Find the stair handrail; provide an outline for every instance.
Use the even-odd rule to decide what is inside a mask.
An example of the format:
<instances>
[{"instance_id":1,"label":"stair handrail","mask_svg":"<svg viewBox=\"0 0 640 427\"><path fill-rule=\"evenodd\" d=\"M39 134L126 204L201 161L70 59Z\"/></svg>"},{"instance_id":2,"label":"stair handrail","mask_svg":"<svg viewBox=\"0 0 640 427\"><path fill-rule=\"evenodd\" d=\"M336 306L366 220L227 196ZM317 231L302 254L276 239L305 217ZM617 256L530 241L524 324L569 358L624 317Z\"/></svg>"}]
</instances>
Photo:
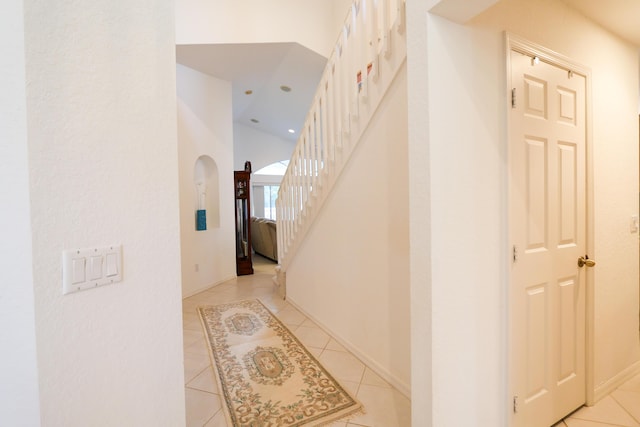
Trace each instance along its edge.
<instances>
[{"instance_id":1,"label":"stair handrail","mask_svg":"<svg viewBox=\"0 0 640 427\"><path fill-rule=\"evenodd\" d=\"M406 57L405 22L406 0L355 0L352 4L335 46L325 68L285 174L281 182L276 203L277 239L279 271L285 271L296 249L304 238L314 218L341 172L386 91Z\"/></svg>"}]
</instances>

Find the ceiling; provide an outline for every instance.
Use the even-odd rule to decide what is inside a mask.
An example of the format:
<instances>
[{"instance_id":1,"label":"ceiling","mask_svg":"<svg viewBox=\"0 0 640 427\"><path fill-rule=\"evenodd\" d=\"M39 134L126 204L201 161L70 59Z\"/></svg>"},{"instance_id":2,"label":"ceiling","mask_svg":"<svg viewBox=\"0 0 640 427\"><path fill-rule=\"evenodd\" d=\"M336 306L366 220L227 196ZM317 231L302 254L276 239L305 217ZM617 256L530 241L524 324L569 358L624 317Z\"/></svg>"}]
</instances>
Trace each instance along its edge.
<instances>
[{"instance_id":1,"label":"ceiling","mask_svg":"<svg viewBox=\"0 0 640 427\"><path fill-rule=\"evenodd\" d=\"M604 27L613 33L640 47L640 0L598 0L562 0L567 4L571 6L579 11L588 18Z\"/></svg>"},{"instance_id":2,"label":"ceiling","mask_svg":"<svg viewBox=\"0 0 640 427\"><path fill-rule=\"evenodd\" d=\"M300 129L303 124L328 59L296 43L262 43L260 44L233 44L181 45L177 46L176 54L178 63L232 83L233 121L290 141L297 141ZM289 93L280 89L282 85L290 87ZM295 133L290 133L288 129L293 129Z\"/></svg>"},{"instance_id":3,"label":"ceiling","mask_svg":"<svg viewBox=\"0 0 640 427\"><path fill-rule=\"evenodd\" d=\"M177 62L189 67L232 83L233 121L293 142L297 141L298 136L326 63L326 58L296 43L262 43L258 44L210 44L177 46ZM640 47L640 0L562 0L595 22L621 37ZM279 88L283 85L290 87L291 92L284 92ZM249 96L245 91L253 91ZM289 133L289 129L293 129L295 133Z\"/></svg>"}]
</instances>

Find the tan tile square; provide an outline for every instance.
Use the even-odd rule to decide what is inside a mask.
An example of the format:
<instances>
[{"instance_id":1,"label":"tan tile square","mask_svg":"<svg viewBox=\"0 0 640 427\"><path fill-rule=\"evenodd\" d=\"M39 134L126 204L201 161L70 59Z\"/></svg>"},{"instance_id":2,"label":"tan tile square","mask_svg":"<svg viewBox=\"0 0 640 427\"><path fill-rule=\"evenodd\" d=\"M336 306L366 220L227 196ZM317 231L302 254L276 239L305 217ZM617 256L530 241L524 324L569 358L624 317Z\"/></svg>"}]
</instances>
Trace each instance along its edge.
<instances>
[{"instance_id":1,"label":"tan tile square","mask_svg":"<svg viewBox=\"0 0 640 427\"><path fill-rule=\"evenodd\" d=\"M360 384L356 382L348 381L340 380L342 381L339 381L340 385L346 389L351 395L355 397L357 394Z\"/></svg>"},{"instance_id":2,"label":"tan tile square","mask_svg":"<svg viewBox=\"0 0 640 427\"><path fill-rule=\"evenodd\" d=\"M318 359L322 364L333 376L339 380L350 381L360 383L365 369L365 365L355 357L349 353L325 350Z\"/></svg>"},{"instance_id":3,"label":"tan tile square","mask_svg":"<svg viewBox=\"0 0 640 427\"><path fill-rule=\"evenodd\" d=\"M203 369L203 371L190 381L187 383L186 387L215 394L219 394L218 386L216 380L214 376L215 375L212 367Z\"/></svg>"},{"instance_id":4,"label":"tan tile square","mask_svg":"<svg viewBox=\"0 0 640 427\"><path fill-rule=\"evenodd\" d=\"M204 370L206 368L210 366L210 361L208 355L203 355L192 353L185 353L184 356L185 360L184 361L185 383L186 385L188 383Z\"/></svg>"},{"instance_id":5,"label":"tan tile square","mask_svg":"<svg viewBox=\"0 0 640 427\"><path fill-rule=\"evenodd\" d=\"M613 399L617 401L631 416L635 418L636 421L640 422L640 392L620 390L615 390L612 394Z\"/></svg>"},{"instance_id":6,"label":"tan tile square","mask_svg":"<svg viewBox=\"0 0 640 427\"><path fill-rule=\"evenodd\" d=\"M295 336L301 341L304 346L314 347L324 349L330 339L329 335L318 327L310 327L302 325L295 329Z\"/></svg>"},{"instance_id":7,"label":"tan tile square","mask_svg":"<svg viewBox=\"0 0 640 427\"><path fill-rule=\"evenodd\" d=\"M260 297L260 301L273 313L276 313L287 307L289 304L284 300L280 297L276 295L268 295Z\"/></svg>"},{"instance_id":8,"label":"tan tile square","mask_svg":"<svg viewBox=\"0 0 640 427\"><path fill-rule=\"evenodd\" d=\"M564 427L565 425L568 427L616 427L615 425L607 423L603 423L591 421L576 419L572 418L564 419L564 424L559 424L559 426Z\"/></svg>"},{"instance_id":9,"label":"tan tile square","mask_svg":"<svg viewBox=\"0 0 640 427\"><path fill-rule=\"evenodd\" d=\"M296 309L289 305L289 306L275 314L279 319L279 320L288 325L293 325L298 326L302 324L306 319L306 317Z\"/></svg>"},{"instance_id":10,"label":"tan tile square","mask_svg":"<svg viewBox=\"0 0 640 427\"><path fill-rule=\"evenodd\" d=\"M201 427L211 419L221 408L221 402L219 396L209 393L197 390L187 388L185 391L186 399L186 423L187 427Z\"/></svg>"},{"instance_id":11,"label":"tan tile square","mask_svg":"<svg viewBox=\"0 0 640 427\"><path fill-rule=\"evenodd\" d=\"M208 349L208 345L204 337L201 339L196 341L188 346L187 345L184 349L185 353L192 353L204 355L209 355Z\"/></svg>"},{"instance_id":12,"label":"tan tile square","mask_svg":"<svg viewBox=\"0 0 640 427\"><path fill-rule=\"evenodd\" d=\"M328 350L331 350L344 352L348 352L348 350L337 341L335 339L331 338L325 348Z\"/></svg>"},{"instance_id":13,"label":"tan tile square","mask_svg":"<svg viewBox=\"0 0 640 427\"><path fill-rule=\"evenodd\" d=\"M197 313L192 315L187 315L183 316L183 328L184 330L188 330L202 332L202 325L199 317Z\"/></svg>"},{"instance_id":14,"label":"tan tile square","mask_svg":"<svg viewBox=\"0 0 640 427\"><path fill-rule=\"evenodd\" d=\"M187 330L183 330L183 342L184 348L186 348L195 342L204 338L204 334L201 327L200 331Z\"/></svg>"},{"instance_id":15,"label":"tan tile square","mask_svg":"<svg viewBox=\"0 0 640 427\"><path fill-rule=\"evenodd\" d=\"M239 298L234 294L229 294L224 292L222 293L215 293L217 294L211 293L206 294L200 301L199 306L215 305L229 302L236 301L243 298Z\"/></svg>"},{"instance_id":16,"label":"tan tile square","mask_svg":"<svg viewBox=\"0 0 640 427\"><path fill-rule=\"evenodd\" d=\"M582 420L613 424L618 426L631 427L638 427L640 426L611 396L607 396L600 401L595 406L589 407L584 407L575 412L567 419L565 421L570 427L574 427L571 423L573 419L577 419Z\"/></svg>"},{"instance_id":17,"label":"tan tile square","mask_svg":"<svg viewBox=\"0 0 640 427\"><path fill-rule=\"evenodd\" d=\"M192 304L188 304L188 306L183 303L183 307L182 314L183 320L187 320L196 319L198 318L197 308L198 304L196 303Z\"/></svg>"},{"instance_id":18,"label":"tan tile square","mask_svg":"<svg viewBox=\"0 0 640 427\"><path fill-rule=\"evenodd\" d=\"M308 318L306 318L304 322L300 325L303 326L317 328L319 328L319 326L312 320Z\"/></svg>"},{"instance_id":19,"label":"tan tile square","mask_svg":"<svg viewBox=\"0 0 640 427\"><path fill-rule=\"evenodd\" d=\"M365 370L362 381L362 384L373 385L381 387L391 388L392 386L376 373L372 370L367 367Z\"/></svg>"},{"instance_id":20,"label":"tan tile square","mask_svg":"<svg viewBox=\"0 0 640 427\"><path fill-rule=\"evenodd\" d=\"M195 297L191 297L182 301L182 306L183 314L188 315L189 315L196 312L196 308L198 305L198 299L194 298Z\"/></svg>"},{"instance_id":21,"label":"tan tile square","mask_svg":"<svg viewBox=\"0 0 640 427\"><path fill-rule=\"evenodd\" d=\"M411 405L409 400L395 389L361 384L357 396L364 406L366 413L356 417L348 422L359 425L393 427L407 427L411 426Z\"/></svg>"},{"instance_id":22,"label":"tan tile square","mask_svg":"<svg viewBox=\"0 0 640 427\"><path fill-rule=\"evenodd\" d=\"M312 355L318 359L321 354L324 350L325 349L308 346L306 346L306 348Z\"/></svg>"},{"instance_id":23,"label":"tan tile square","mask_svg":"<svg viewBox=\"0 0 640 427\"><path fill-rule=\"evenodd\" d=\"M222 408L221 410L217 412L211 420L204 425L204 427L229 427L226 422L226 420Z\"/></svg>"}]
</instances>

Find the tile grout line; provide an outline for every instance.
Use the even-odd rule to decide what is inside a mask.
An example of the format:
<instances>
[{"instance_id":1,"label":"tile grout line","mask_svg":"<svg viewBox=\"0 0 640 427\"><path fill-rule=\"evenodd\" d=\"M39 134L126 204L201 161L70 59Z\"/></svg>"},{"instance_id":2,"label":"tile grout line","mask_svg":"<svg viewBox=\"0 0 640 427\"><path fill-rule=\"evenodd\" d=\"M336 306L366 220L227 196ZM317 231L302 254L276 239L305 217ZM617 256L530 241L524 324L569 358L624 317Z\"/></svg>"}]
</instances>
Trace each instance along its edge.
<instances>
[{"instance_id":1,"label":"tile grout line","mask_svg":"<svg viewBox=\"0 0 640 427\"><path fill-rule=\"evenodd\" d=\"M203 298L199 298L195 295L190 297L188 308L183 306L183 315L188 315L183 318L183 330L188 330L184 328L185 320L188 324L192 313L197 316L197 311L195 307L207 304L212 305L216 303L215 300L222 299L220 303L227 302L231 302L242 299L259 299L286 327L290 328L291 332L298 337L295 330L300 328L306 320L310 321L312 325L304 325L310 328L314 327L326 333L330 337L320 350L318 359L324 354L328 352L343 353L350 355L358 360L364 367L357 383L353 382L356 386L354 395L357 396L362 390L367 369L370 369L367 364L363 362L354 354L346 348L342 350L328 348L332 340L340 344L336 339L323 328L315 324L315 322L294 306L286 301L282 304L278 302L276 307L272 308L267 302L263 301L263 295L259 294L242 296L237 294L237 292L229 292L229 289L214 288L200 293ZM290 308L303 315L304 319L300 324L287 324L278 316ZM356 427L372 427L366 424L346 420L343 426ZM396 389L390 384L385 385L371 384L365 384L378 389ZM191 387L185 384L185 388L221 397L219 394ZM203 426L210 422L225 408L221 408L207 420ZM190 381L192 381L204 372L207 368L205 367L194 376ZM271 298L267 298L271 303Z\"/></svg>"},{"instance_id":2,"label":"tile grout line","mask_svg":"<svg viewBox=\"0 0 640 427\"><path fill-rule=\"evenodd\" d=\"M222 405L221 408L213 414L210 418L206 420L202 426L203 427L205 427L207 423L209 423L219 412L223 410ZM225 421L226 423L226 420Z\"/></svg>"},{"instance_id":3,"label":"tile grout line","mask_svg":"<svg viewBox=\"0 0 640 427\"><path fill-rule=\"evenodd\" d=\"M620 424L616 424L605 421L602 421L585 418L580 418L573 416L572 417L564 418L562 422L567 426L569 425L564 421L567 419L572 419L581 421L585 421L591 423L596 423L608 426L615 427L632 427L630 426L625 426ZM635 421L634 417L631 418Z\"/></svg>"},{"instance_id":4,"label":"tile grout line","mask_svg":"<svg viewBox=\"0 0 640 427\"><path fill-rule=\"evenodd\" d=\"M187 384L194 380L196 378L200 375L207 369L211 366L205 366L202 370L197 372L188 382L185 382L185 387L187 387ZM210 361L209 364L210 365Z\"/></svg>"},{"instance_id":5,"label":"tile grout line","mask_svg":"<svg viewBox=\"0 0 640 427\"><path fill-rule=\"evenodd\" d=\"M610 395L615 402L622 408L624 412L628 414L635 422L640 423L640 419L639 421L634 415L630 413L622 403L617 399L616 398L613 393L616 391L625 391L623 390L615 389ZM632 392L638 394L640 397L640 393Z\"/></svg>"}]
</instances>

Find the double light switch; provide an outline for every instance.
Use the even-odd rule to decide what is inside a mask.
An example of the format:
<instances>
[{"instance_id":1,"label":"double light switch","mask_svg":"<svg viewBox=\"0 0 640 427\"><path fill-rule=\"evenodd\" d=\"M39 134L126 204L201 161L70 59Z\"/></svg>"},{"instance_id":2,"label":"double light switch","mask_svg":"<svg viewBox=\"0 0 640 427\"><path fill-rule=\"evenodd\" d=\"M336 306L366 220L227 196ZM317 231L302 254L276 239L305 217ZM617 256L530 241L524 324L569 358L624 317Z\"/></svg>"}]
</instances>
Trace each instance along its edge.
<instances>
[{"instance_id":1,"label":"double light switch","mask_svg":"<svg viewBox=\"0 0 640 427\"><path fill-rule=\"evenodd\" d=\"M63 253L63 294L66 294L100 286L117 282L122 281L122 252L121 245L114 245L106 247L66 250Z\"/></svg>"}]
</instances>

